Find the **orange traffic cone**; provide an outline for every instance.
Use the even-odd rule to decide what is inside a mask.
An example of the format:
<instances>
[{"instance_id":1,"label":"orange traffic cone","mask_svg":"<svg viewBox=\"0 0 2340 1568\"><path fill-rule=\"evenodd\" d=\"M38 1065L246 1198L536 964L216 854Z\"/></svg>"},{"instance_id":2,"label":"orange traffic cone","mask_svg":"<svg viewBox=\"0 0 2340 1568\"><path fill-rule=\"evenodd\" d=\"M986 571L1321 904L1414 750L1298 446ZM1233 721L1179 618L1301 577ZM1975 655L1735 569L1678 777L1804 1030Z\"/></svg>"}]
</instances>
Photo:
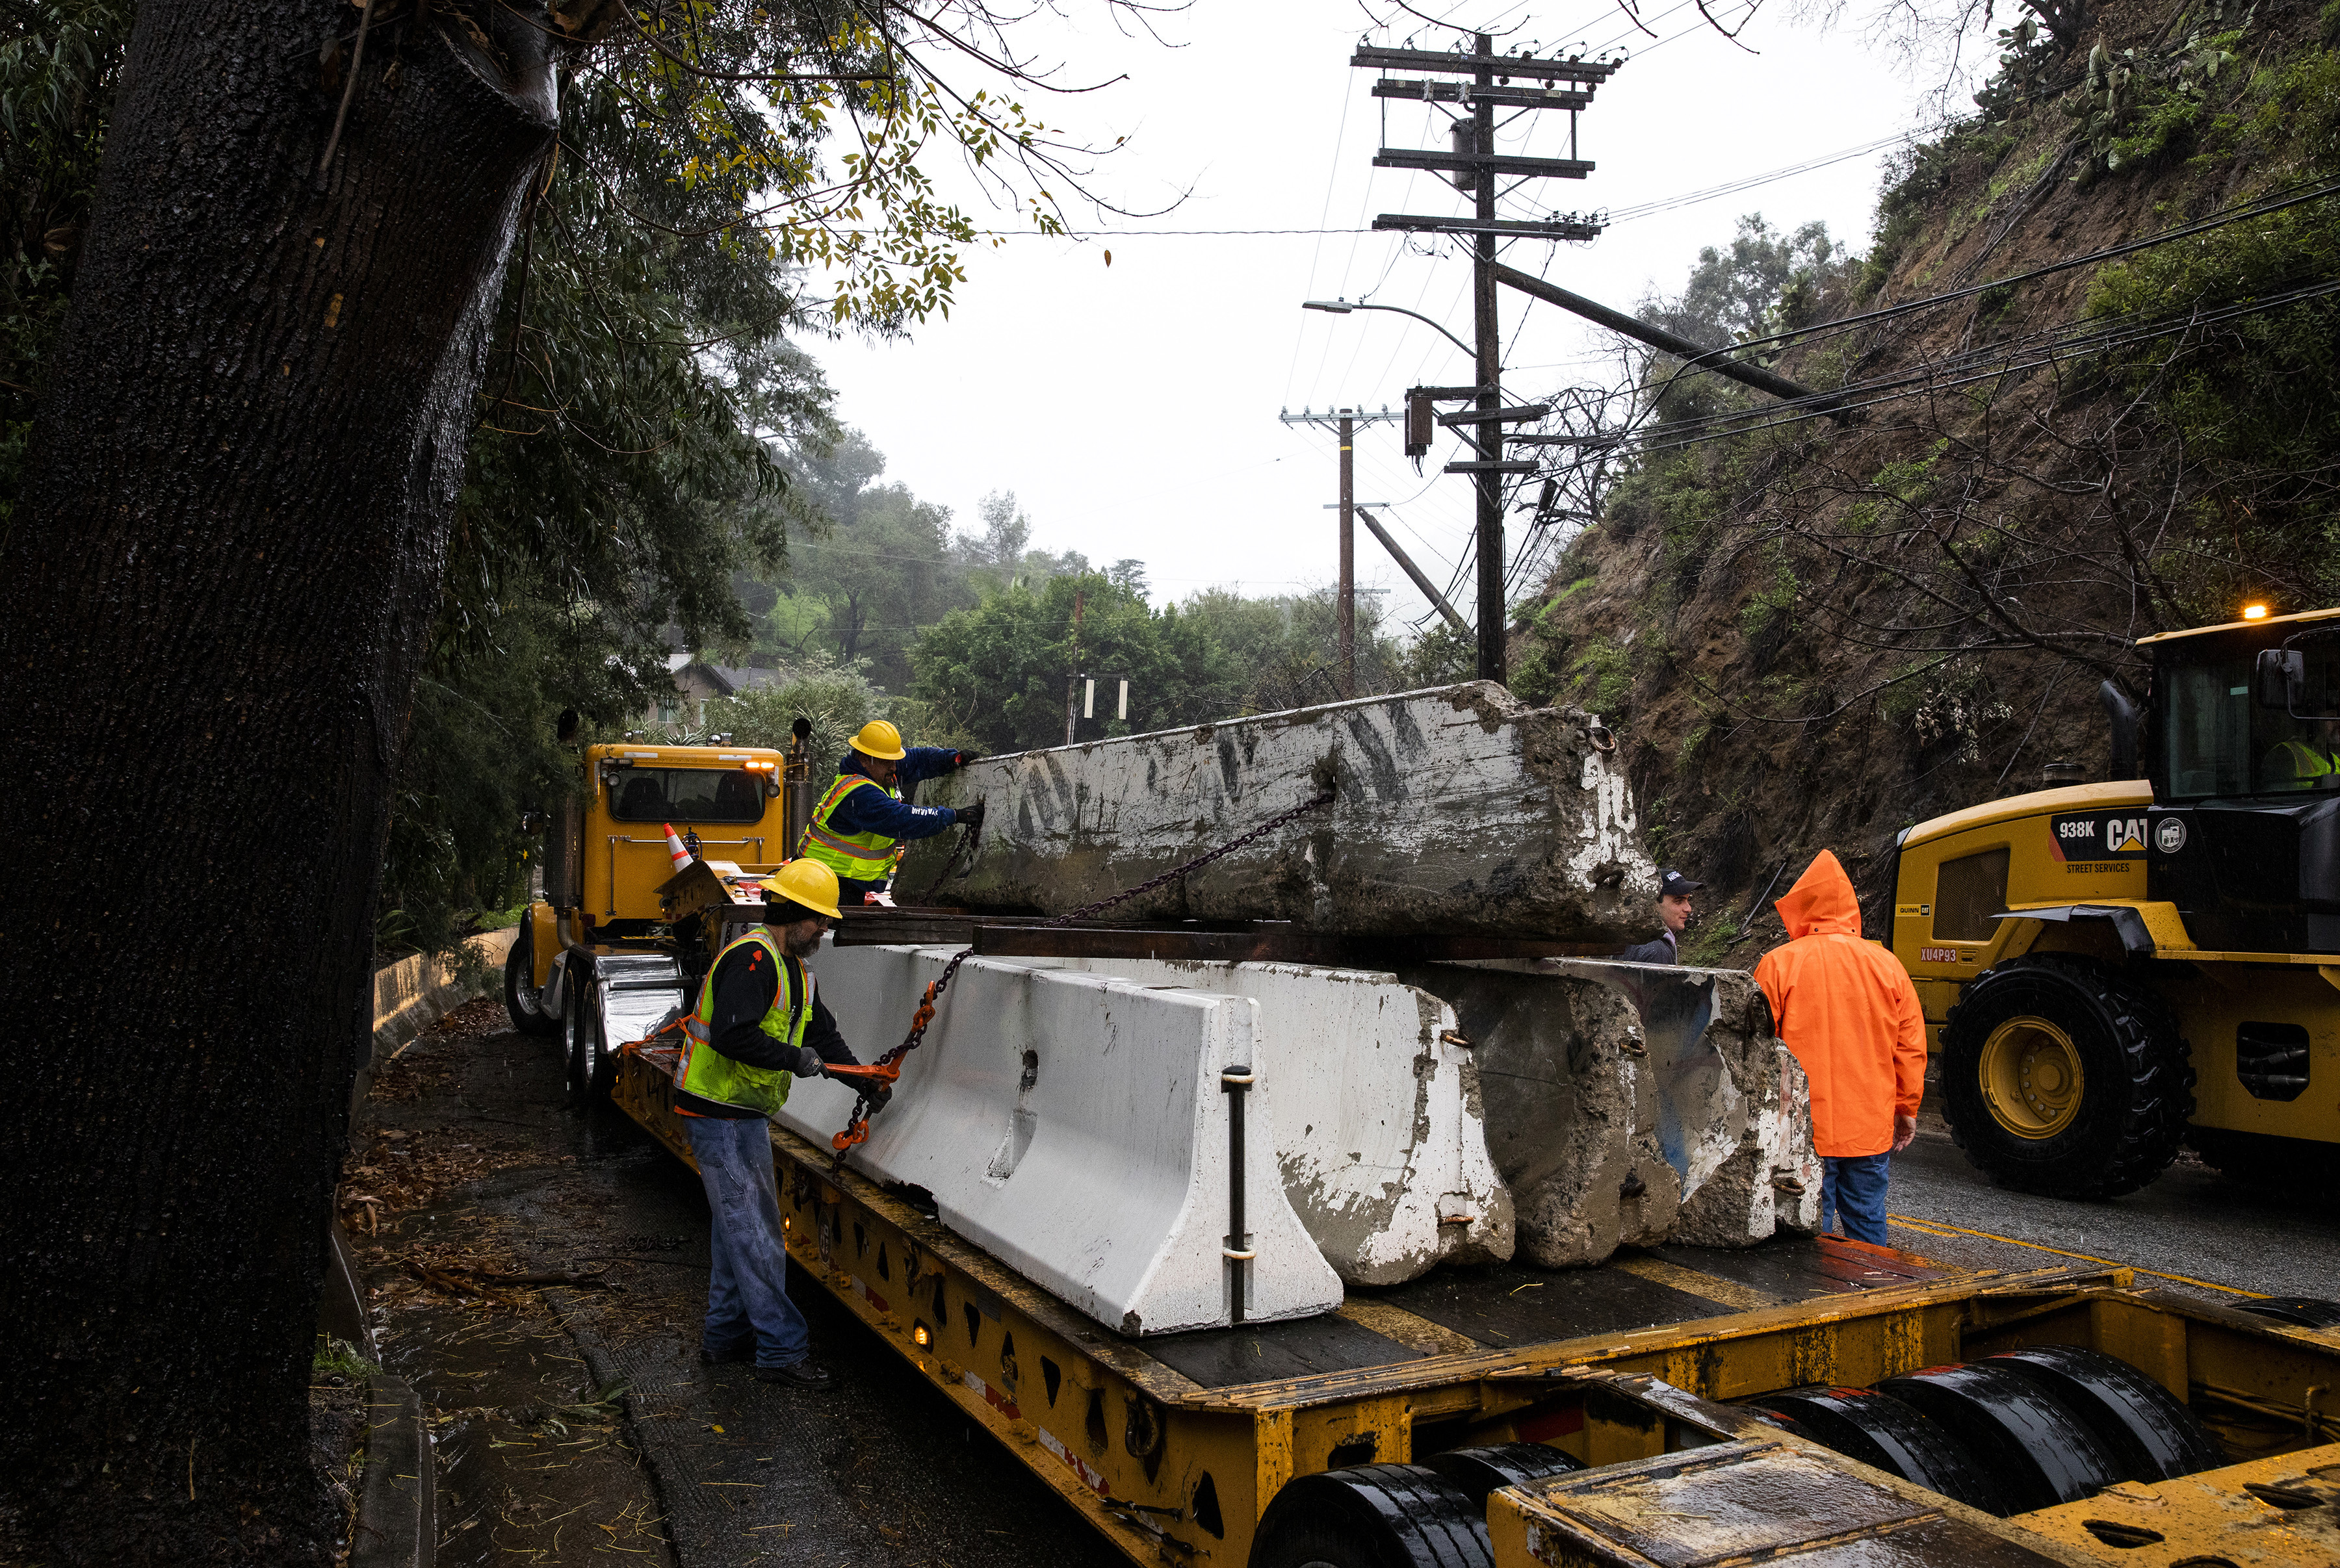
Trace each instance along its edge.
<instances>
[{"instance_id":1,"label":"orange traffic cone","mask_svg":"<svg viewBox=\"0 0 2340 1568\"><path fill-rule=\"evenodd\" d=\"M666 842L669 853L671 870L679 873L691 860L692 856L670 824L664 825Z\"/></svg>"}]
</instances>

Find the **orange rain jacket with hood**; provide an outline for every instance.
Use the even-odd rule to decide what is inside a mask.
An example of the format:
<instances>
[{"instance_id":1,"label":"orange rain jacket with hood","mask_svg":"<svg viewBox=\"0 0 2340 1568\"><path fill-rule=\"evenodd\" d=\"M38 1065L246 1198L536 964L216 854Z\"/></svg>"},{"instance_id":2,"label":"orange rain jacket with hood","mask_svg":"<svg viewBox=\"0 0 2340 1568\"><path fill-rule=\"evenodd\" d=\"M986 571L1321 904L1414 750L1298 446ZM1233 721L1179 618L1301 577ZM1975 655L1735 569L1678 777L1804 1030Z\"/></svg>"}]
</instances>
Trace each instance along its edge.
<instances>
[{"instance_id":1,"label":"orange rain jacket with hood","mask_svg":"<svg viewBox=\"0 0 2340 1568\"><path fill-rule=\"evenodd\" d=\"M1907 972L1884 947L1863 939L1856 892L1833 852L1822 851L1789 892L1774 903L1791 940L1763 956L1753 974L1770 1003L1780 1037L1800 1060L1810 1080L1815 1152L1826 1158L1886 1153L1892 1144L1896 1114L1915 1117L1921 1100L1928 1054L1922 1008Z\"/></svg>"}]
</instances>

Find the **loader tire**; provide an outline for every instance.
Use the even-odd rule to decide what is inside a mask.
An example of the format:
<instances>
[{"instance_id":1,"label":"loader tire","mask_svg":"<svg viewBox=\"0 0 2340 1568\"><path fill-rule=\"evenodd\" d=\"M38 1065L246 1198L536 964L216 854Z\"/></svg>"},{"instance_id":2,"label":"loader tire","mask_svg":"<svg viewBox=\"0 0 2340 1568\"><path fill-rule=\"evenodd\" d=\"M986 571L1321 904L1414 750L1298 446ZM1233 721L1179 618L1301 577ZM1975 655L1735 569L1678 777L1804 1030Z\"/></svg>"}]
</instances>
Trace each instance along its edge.
<instances>
[{"instance_id":1,"label":"loader tire","mask_svg":"<svg viewBox=\"0 0 2340 1568\"><path fill-rule=\"evenodd\" d=\"M508 955L504 981L504 998L508 1014L516 1031L528 1036L552 1037L561 1032L561 1019L542 1010L540 991L533 982L534 969L531 922L524 918Z\"/></svg>"},{"instance_id":2,"label":"loader tire","mask_svg":"<svg viewBox=\"0 0 2340 1568\"><path fill-rule=\"evenodd\" d=\"M2087 959L2034 953L1998 965L1969 984L1943 1028L1941 1077L1945 1118L1968 1160L2002 1188L2048 1196L2097 1199L2124 1194L2152 1181L2174 1160L2194 1107L2189 1050L2167 1005L2144 987Z\"/></svg>"}]
</instances>

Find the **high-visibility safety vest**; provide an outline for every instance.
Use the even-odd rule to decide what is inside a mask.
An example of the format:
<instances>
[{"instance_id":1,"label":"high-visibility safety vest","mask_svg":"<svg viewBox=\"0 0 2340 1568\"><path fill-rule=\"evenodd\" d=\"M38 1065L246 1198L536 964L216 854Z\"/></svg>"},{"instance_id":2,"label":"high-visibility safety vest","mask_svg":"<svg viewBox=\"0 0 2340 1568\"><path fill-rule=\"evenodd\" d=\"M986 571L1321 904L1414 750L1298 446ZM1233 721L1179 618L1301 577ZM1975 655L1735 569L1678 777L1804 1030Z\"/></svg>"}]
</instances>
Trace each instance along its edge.
<instances>
[{"instance_id":1,"label":"high-visibility safety vest","mask_svg":"<svg viewBox=\"0 0 2340 1568\"><path fill-rule=\"evenodd\" d=\"M2287 777L2268 781L2276 788L2309 789L2321 787L2317 781L2340 771L2334 759L2312 745L2294 740L2281 743L2268 754L2269 771L2271 774L2278 764L2288 768Z\"/></svg>"},{"instance_id":2,"label":"high-visibility safety vest","mask_svg":"<svg viewBox=\"0 0 2340 1568\"><path fill-rule=\"evenodd\" d=\"M812 1001L816 978L808 969L788 963L768 930L759 926L726 946L709 969L695 1014L682 1021L685 1038L677 1082L683 1090L708 1100L772 1116L787 1101L792 1076L786 1070L757 1068L725 1055L711 1041L715 976L725 958L744 947L759 946L770 956L778 973L773 1003L759 1025L765 1034L788 1045L801 1047ZM801 995L796 980L802 976Z\"/></svg>"},{"instance_id":3,"label":"high-visibility safety vest","mask_svg":"<svg viewBox=\"0 0 2340 1568\"><path fill-rule=\"evenodd\" d=\"M837 807L858 787L876 789L898 801L899 794L862 774L839 774L817 804L798 847L798 855L826 865L841 879L871 882L882 881L889 874L896 857L897 841L880 832L846 833L832 826L830 819Z\"/></svg>"}]
</instances>

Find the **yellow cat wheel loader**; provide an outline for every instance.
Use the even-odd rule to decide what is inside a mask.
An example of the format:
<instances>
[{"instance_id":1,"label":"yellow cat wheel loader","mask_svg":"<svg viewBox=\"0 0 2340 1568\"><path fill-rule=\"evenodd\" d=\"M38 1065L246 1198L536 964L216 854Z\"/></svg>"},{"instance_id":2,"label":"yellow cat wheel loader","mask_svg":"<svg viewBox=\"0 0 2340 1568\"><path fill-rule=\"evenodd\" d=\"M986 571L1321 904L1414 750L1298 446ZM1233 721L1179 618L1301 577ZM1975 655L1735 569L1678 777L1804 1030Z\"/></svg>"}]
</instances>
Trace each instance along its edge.
<instances>
[{"instance_id":1,"label":"yellow cat wheel loader","mask_svg":"<svg viewBox=\"0 0 2340 1568\"><path fill-rule=\"evenodd\" d=\"M2114 729L2114 781L2033 793L1956 812L1906 830L1898 843L1891 944L1923 1000L1943 1112L1968 1160L2004 1188L2072 1198L2113 1197L2152 1181L2187 1143L2231 1178L2328 1194L2340 1174L2340 608L2277 616L2246 611L2245 620L2144 638L2153 674L2142 711L2111 681L2102 691Z\"/></svg>"}]
</instances>

